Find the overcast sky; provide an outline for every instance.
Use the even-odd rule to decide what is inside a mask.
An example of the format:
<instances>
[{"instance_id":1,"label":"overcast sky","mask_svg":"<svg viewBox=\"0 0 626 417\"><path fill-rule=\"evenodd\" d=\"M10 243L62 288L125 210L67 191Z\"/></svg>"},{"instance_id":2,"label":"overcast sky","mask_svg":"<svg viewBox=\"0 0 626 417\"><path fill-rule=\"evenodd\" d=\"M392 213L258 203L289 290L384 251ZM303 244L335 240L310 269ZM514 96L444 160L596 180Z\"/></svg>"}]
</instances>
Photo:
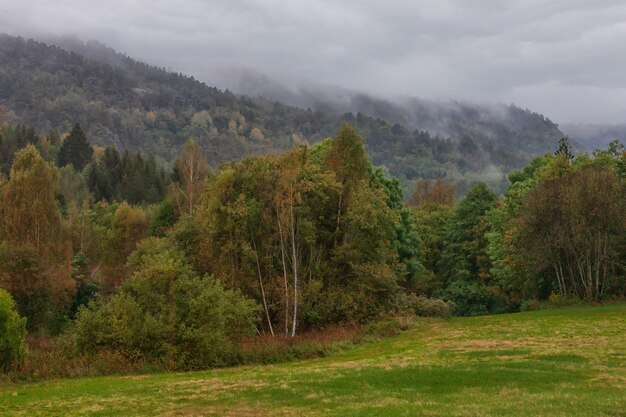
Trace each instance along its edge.
<instances>
[{"instance_id":1,"label":"overcast sky","mask_svg":"<svg viewBox=\"0 0 626 417\"><path fill-rule=\"evenodd\" d=\"M556 122L593 122L626 123L626 0L373 0L353 1L331 0L53 0L0 0L0 32L26 36L38 34L75 35L85 40L96 39L135 58L194 76L212 85L225 83L214 74L233 68L253 70L290 85L308 81L387 96L402 95L428 98L513 103L545 114Z\"/></svg>"}]
</instances>

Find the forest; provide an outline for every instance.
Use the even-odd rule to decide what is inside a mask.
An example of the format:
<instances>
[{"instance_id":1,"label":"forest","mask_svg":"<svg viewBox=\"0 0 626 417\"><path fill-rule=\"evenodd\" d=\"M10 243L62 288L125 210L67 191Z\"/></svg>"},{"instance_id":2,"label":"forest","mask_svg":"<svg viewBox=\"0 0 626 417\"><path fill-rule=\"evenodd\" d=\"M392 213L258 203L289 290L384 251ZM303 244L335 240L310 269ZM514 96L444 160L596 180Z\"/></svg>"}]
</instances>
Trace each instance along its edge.
<instances>
[{"instance_id":1,"label":"forest","mask_svg":"<svg viewBox=\"0 0 626 417\"><path fill-rule=\"evenodd\" d=\"M312 145L301 144L289 150L213 165L198 141L190 137L179 149L171 166L148 153L98 146L88 138L89 127L77 123L67 131L50 130L44 134L30 126L3 122L0 135L0 368L27 377L119 372L136 362L148 369L188 370L272 360L271 352L251 359L248 346L276 339L287 340L343 326L366 326L388 317L471 316L540 309L546 304L602 302L626 297L626 150L618 140L592 154L576 154L564 136L554 150L509 173L507 191L500 195L481 182L473 186L459 199L455 183L443 178L417 180L411 194L404 196L400 182L370 160L358 128L346 123L335 134ZM45 370L57 362L66 374Z\"/></svg>"},{"instance_id":2,"label":"forest","mask_svg":"<svg viewBox=\"0 0 626 417\"><path fill-rule=\"evenodd\" d=\"M196 79L139 62L97 43L70 45L65 48L7 35L0 35L0 112L5 121L31 125L39 132L71 130L73 123L79 122L93 143L103 147L114 146L120 151L143 151L166 163L171 162L189 137L195 137L210 166L237 160L249 155L267 155L303 145L310 146L336 133L345 121L355 126L365 141L367 153L373 164L400 180L404 191L409 193L416 181L444 177L455 183L460 196L481 180L500 193L506 189L506 173L521 168L534 157L553 150L563 134L556 125L544 116L512 105L492 110L469 104L440 105L422 102L411 103L406 111L367 97L355 98L352 106L335 108L323 105L306 108L291 107L262 97L248 97L210 87Z\"/></svg>"}]
</instances>

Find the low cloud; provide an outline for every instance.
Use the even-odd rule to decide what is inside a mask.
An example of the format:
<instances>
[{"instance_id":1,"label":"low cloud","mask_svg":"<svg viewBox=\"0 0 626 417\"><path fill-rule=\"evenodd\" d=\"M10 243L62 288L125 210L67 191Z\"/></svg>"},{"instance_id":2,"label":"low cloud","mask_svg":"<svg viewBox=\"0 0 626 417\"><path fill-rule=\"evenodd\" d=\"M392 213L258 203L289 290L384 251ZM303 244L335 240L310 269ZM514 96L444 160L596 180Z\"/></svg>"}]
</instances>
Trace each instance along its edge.
<instances>
[{"instance_id":1,"label":"low cloud","mask_svg":"<svg viewBox=\"0 0 626 417\"><path fill-rule=\"evenodd\" d=\"M557 122L618 122L626 120L626 56L622 52L626 39L626 4L618 0L481 0L469 2L462 0L410 0L343 2L321 0L309 2L278 0L188 0L173 2L161 0L111 0L104 2L69 0L3 0L0 4L0 31L22 36L75 35L83 39L96 39L136 58L194 76L211 84L242 84L232 80L237 73L259 73L291 89L306 83L337 86L387 97L404 96L481 101L512 102L545 114Z\"/></svg>"}]
</instances>

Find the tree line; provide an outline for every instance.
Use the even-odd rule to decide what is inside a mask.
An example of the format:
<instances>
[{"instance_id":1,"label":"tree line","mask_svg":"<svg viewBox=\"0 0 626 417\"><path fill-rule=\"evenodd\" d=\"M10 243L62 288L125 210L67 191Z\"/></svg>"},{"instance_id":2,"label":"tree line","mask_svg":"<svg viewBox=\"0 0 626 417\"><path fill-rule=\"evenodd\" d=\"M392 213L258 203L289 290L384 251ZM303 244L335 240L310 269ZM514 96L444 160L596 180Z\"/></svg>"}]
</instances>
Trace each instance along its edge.
<instances>
[{"instance_id":1,"label":"tree line","mask_svg":"<svg viewBox=\"0 0 626 417\"><path fill-rule=\"evenodd\" d=\"M352 126L345 124L333 138L276 155L251 157L211 170L197 142L189 139L169 170L150 156L91 146L78 124L67 134L48 133L40 138L33 129L4 124L0 136L0 154L5 174L0 179L0 286L9 292L0 296L0 325L12 326L12 340L24 338L25 333L61 335L71 355L86 355L105 350L131 358L138 355L176 370L238 363L242 338L264 333L268 337L290 337L332 324L365 323L389 314L472 315L517 311L548 300L572 298L591 301L626 295L626 153L619 141L592 155L573 156L565 139L556 153L537 158L522 170L510 173L508 191L501 197L479 182L458 202L455 185L442 178L418 182L412 197L405 199L399 181L372 165L365 151L364 141ZM7 342L1 350L22 358L25 350Z\"/></svg>"}]
</instances>

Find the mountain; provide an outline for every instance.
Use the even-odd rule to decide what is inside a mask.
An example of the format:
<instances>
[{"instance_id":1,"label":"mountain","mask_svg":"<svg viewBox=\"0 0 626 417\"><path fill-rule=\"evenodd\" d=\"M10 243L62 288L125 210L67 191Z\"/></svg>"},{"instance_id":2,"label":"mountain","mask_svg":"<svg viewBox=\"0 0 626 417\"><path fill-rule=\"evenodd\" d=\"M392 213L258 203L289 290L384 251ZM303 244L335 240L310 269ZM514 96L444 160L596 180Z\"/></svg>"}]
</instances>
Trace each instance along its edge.
<instances>
[{"instance_id":1,"label":"mountain","mask_svg":"<svg viewBox=\"0 0 626 417\"><path fill-rule=\"evenodd\" d=\"M411 99L403 106L365 96L350 97L350 108L322 101L315 110L290 106L265 98L240 95L209 86L193 78L140 62L96 42L64 41L67 48L0 34L0 112L5 121L30 124L41 132L51 129L67 131L78 121L93 143L101 146L113 145L121 149L139 149L170 162L188 137L197 138L212 166L249 155L273 153L304 144L311 144L333 135L344 122L353 123L364 138L372 161L406 183L419 178L447 177L459 182L461 191L475 181L486 180L495 186L502 185L504 173L523 166L535 155L553 151L562 133L554 123L538 114L512 106L478 107L474 105L459 103L423 106L423 101Z\"/></svg>"},{"instance_id":2,"label":"mountain","mask_svg":"<svg viewBox=\"0 0 626 417\"><path fill-rule=\"evenodd\" d=\"M540 154L553 150L553 139L557 140L563 135L558 126L543 115L516 106L496 103L490 104L480 104L467 102L431 100L413 97L383 98L334 86L304 84L295 87L280 84L266 76L247 70L230 70L228 74L217 73L218 77L235 91L252 96L260 96L272 99L289 105L339 114L350 112L355 114L360 112L369 116L382 119L391 124L397 124L427 132L432 136L457 139L467 136L480 143L493 143L500 147L504 145L533 155Z\"/></svg>"}]
</instances>

